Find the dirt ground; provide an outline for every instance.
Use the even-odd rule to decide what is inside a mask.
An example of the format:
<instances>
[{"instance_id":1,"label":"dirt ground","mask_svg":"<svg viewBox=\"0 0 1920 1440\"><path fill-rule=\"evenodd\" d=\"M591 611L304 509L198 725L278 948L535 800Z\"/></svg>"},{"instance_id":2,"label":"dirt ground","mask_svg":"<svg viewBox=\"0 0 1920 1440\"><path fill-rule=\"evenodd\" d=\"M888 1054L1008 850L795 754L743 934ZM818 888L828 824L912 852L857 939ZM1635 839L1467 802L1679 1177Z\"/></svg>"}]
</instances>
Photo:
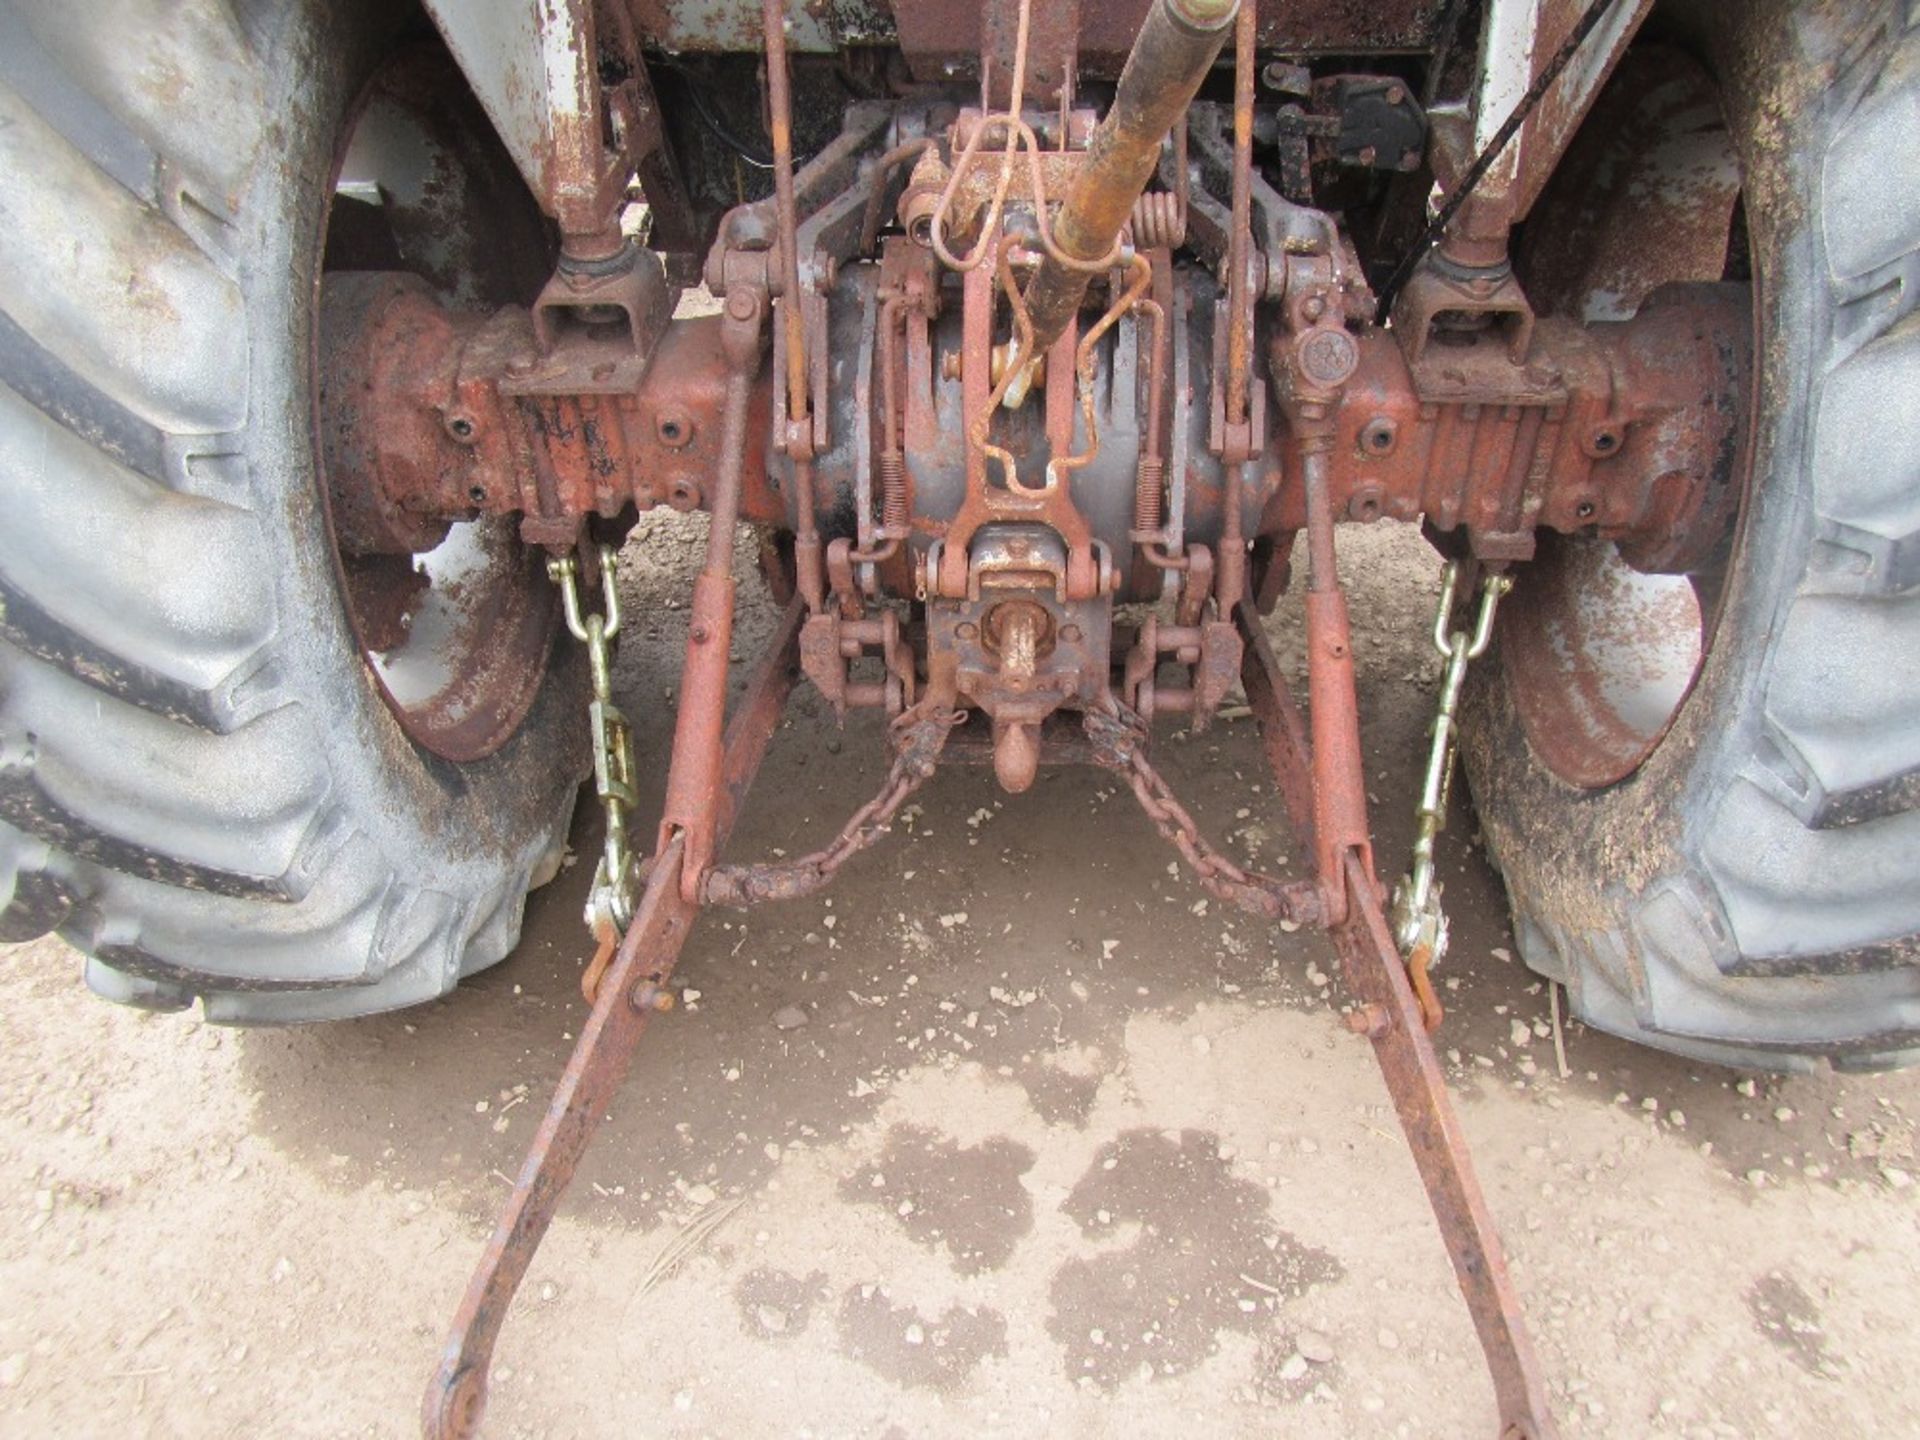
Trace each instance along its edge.
<instances>
[{"instance_id":1,"label":"dirt ground","mask_svg":"<svg viewBox=\"0 0 1920 1440\"><path fill-rule=\"evenodd\" d=\"M683 1007L654 1027L505 1328L487 1432L496 1436L1491 1435L1494 1415L1476 1344L1366 1044L1342 1028L1329 948L1209 905L1111 779L1063 769L1011 800L980 770L952 770L927 788L896 833L819 900L704 920L681 965ZM74 954L53 939L0 953L0 1434L407 1436L446 1323L583 1015L579 907L597 837L583 817L574 866L532 900L517 953L439 1004L362 1023L245 1033L116 1008L85 994ZM1746 1079L1566 1027L1567 1079L1557 1074L1546 991L1513 956L1499 892L1461 816L1441 844L1457 945L1445 968L1447 1066L1568 1436L1910 1434L1920 1431L1913 1297L1920 1288L1919 1077ZM1401 864L1434 665L1422 639L1437 577L1416 535L1384 528L1346 534L1383 867ZM874 722L835 725L800 695L758 785L734 853L808 848L876 786L884 767ZM628 552L636 628L620 676L646 754L663 755L684 611L665 607L699 545L699 525L660 521ZM1288 847L1246 720L1157 745L1169 779L1231 849L1277 867ZM743 656L771 621L757 601L742 629ZM1295 616L1284 608L1273 628L1290 656Z\"/></svg>"}]
</instances>

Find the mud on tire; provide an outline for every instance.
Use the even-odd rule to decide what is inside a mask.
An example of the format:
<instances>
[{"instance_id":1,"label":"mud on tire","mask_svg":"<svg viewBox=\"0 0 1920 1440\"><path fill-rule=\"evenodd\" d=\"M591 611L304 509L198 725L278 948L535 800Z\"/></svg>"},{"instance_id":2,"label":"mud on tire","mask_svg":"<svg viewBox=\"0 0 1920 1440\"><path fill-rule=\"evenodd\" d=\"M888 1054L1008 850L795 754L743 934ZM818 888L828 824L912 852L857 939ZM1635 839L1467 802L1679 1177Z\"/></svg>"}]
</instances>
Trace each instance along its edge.
<instances>
[{"instance_id":1,"label":"mud on tire","mask_svg":"<svg viewBox=\"0 0 1920 1440\"><path fill-rule=\"evenodd\" d=\"M1716 79L1742 173L1760 322L1752 486L1719 621L1693 687L1665 736L1631 775L1603 788L1577 788L1549 770L1529 740L1516 701L1530 676L1491 660L1471 688L1463 754L1489 852L1506 877L1522 956L1535 971L1566 983L1574 1010L1593 1026L1688 1055L1767 1068L1801 1068L1821 1056L1844 1068L1874 1068L1920 1059L1920 406L1920 209L1910 198L1920 170L1920 35L1911 6L1763 4L1655 14L1648 31L1689 47ZM1524 574L1507 609L1506 648L1529 600Z\"/></svg>"},{"instance_id":2,"label":"mud on tire","mask_svg":"<svg viewBox=\"0 0 1920 1440\"><path fill-rule=\"evenodd\" d=\"M410 744L374 684L345 620L314 464L310 376L319 243L342 120L374 64L398 40L392 7L322 4L27 4L0 11L0 554L0 937L17 941L54 928L87 954L87 983L112 998L164 1009L202 999L210 1018L237 1022L303 1020L365 1013L431 998L514 946L526 890L557 862L584 755L577 666L563 650L515 735L483 761L453 765Z\"/></svg>"}]
</instances>

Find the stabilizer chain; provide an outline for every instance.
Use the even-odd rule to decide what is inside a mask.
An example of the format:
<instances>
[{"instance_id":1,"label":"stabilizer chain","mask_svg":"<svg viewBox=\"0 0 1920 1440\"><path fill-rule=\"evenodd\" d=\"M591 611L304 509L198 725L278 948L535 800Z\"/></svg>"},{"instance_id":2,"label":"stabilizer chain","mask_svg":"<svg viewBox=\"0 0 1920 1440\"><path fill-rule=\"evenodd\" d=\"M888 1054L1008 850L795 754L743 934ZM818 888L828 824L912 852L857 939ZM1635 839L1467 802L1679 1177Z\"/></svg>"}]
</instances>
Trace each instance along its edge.
<instances>
[{"instance_id":1,"label":"stabilizer chain","mask_svg":"<svg viewBox=\"0 0 1920 1440\"><path fill-rule=\"evenodd\" d=\"M588 708L596 795L604 811L604 845L586 904L585 919L601 946L608 954L632 921L634 889L632 854L625 818L637 805L632 737L626 717L611 699L612 645L622 626L616 583L617 559L613 547L602 545L596 555L603 609L598 613L583 606L578 559L572 554L548 560L548 575L560 590L567 627L587 647L591 676L591 696Z\"/></svg>"},{"instance_id":2,"label":"stabilizer chain","mask_svg":"<svg viewBox=\"0 0 1920 1440\"><path fill-rule=\"evenodd\" d=\"M1428 1031L1436 1029L1444 1013L1428 973L1445 955L1450 934L1442 903L1443 886L1436 880L1435 845L1445 824L1457 751L1457 706L1469 663L1484 654L1490 642L1498 602L1513 585L1507 575L1487 574L1480 583L1478 608L1471 630L1451 627L1460 574L1458 562L1449 562L1444 573L1432 635L1435 648L1446 662L1430 732L1431 743L1416 812L1416 832L1410 869L1395 888L1389 918Z\"/></svg>"}]
</instances>

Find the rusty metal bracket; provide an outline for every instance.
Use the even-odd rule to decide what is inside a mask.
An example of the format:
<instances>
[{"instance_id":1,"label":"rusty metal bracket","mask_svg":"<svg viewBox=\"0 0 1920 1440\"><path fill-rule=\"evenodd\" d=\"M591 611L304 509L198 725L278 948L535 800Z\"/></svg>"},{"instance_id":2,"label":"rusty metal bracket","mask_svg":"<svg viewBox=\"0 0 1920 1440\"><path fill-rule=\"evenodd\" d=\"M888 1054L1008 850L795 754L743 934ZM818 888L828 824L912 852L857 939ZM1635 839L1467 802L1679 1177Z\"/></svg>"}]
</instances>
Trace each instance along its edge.
<instances>
[{"instance_id":1,"label":"rusty metal bracket","mask_svg":"<svg viewBox=\"0 0 1920 1440\"><path fill-rule=\"evenodd\" d=\"M476 1434L482 1417L493 1351L508 1309L578 1164L627 1072L636 1046L652 1016L672 1005L666 981L690 932L699 905L683 891L682 874L687 861L687 838L675 833L655 856L635 917L597 990L597 997L499 1220L468 1286L423 1402L422 1427L426 1440L464 1440ZM791 603L728 728L723 769L714 799L713 835L724 842L764 756L794 682L801 608Z\"/></svg>"}]
</instances>

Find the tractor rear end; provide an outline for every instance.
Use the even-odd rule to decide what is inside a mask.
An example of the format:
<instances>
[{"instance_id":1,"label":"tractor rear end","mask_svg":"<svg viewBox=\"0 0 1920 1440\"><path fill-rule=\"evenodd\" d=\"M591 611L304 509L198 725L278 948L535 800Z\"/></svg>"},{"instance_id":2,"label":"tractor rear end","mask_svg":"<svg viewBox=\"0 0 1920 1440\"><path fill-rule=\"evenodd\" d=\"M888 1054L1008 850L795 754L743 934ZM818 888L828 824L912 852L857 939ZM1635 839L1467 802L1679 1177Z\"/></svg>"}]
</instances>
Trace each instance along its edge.
<instances>
[{"instance_id":1,"label":"tractor rear end","mask_svg":"<svg viewBox=\"0 0 1920 1440\"><path fill-rule=\"evenodd\" d=\"M600 943L584 984L594 1010L464 1306L426 1404L430 1434L470 1433L506 1306L648 1019L672 1003L665 981L700 910L809 896L871 844L942 761L980 761L1014 794L1049 763L1089 763L1116 772L1209 894L1268 920L1327 929L1407 1132L1494 1375L1504 1434L1551 1435L1541 1381L1429 1039L1442 1014L1429 974L1447 944L1433 855L1453 767L1454 714L1468 664L1488 647L1498 602L1544 531L1605 538L1648 569L1686 571L1731 524L1751 360L1749 296L1717 281L1671 287L1629 318L1598 324L1536 314L1512 271L1507 232L1632 27L1591 35L1608 6L1548 17L1501 136L1420 104L1407 77L1263 63L1257 7L1225 0L1152 0L1119 61L1065 4L989 5L965 38L930 7L896 7L905 64L945 76L962 54L974 79L851 104L838 131L795 161L794 66L785 7L768 4L762 31L771 194L725 211L702 261L640 245L622 226L623 185L668 146L640 50L592 66L585 9L540 30L549 73L573 67L577 117L550 116L536 159L562 232L558 269L529 309L473 314L387 273L344 274L328 283L322 390L336 531L354 554L420 550L423 530L493 515L548 552L570 631L590 652L594 767L607 835L587 917ZM1453 558L1434 634L1447 662L1413 868L1389 898L1370 843L1347 608L1334 558L1339 521L1423 517ZM662 504L711 512L706 560L694 587L664 812L653 833L631 836L634 758L606 679L618 618L611 543L622 517ZM797 678L836 708L882 712L891 756L882 787L812 854L752 863L725 854L727 834ZM1238 687L1259 719L1278 794L1313 868L1297 878L1250 872L1213 844L1150 760L1155 721L1204 730ZM1392 269L1370 273L1345 216L1315 204L1316 190L1423 174L1431 156L1448 196ZM788 600L784 625L728 719L738 522L773 532L767 579ZM1303 719L1260 626L1298 569L1306 595L1309 706ZM681 284L698 279L720 303L718 314L672 319ZM1280 157L1277 176L1254 162L1257 129ZM470 22L442 13L457 56Z\"/></svg>"},{"instance_id":2,"label":"tractor rear end","mask_svg":"<svg viewBox=\"0 0 1920 1440\"><path fill-rule=\"evenodd\" d=\"M198 601L148 561L112 560L72 583L40 471L15 487L14 541L0 534L0 935L60 929L89 953L88 983L119 1000L249 1022L323 1018L427 999L510 949L524 893L556 868L574 778L590 769L604 829L588 904L587 1020L427 1390L427 1434L473 1434L507 1308L703 911L812 896L872 845L941 764L975 765L1014 795L1055 764L1110 770L1210 896L1277 925L1325 930L1340 958L1350 1027L1377 1055L1489 1363L1503 1436L1552 1436L1542 1379L1431 1043L1449 927L1436 865L1461 758L1526 957L1592 1024L1702 1058L1770 1066L1902 1064L1920 1048L1914 869L1920 767L1920 442L1906 425L1860 440L1919 377L1920 218L1874 201L1879 174L1920 177L1914 27L1888 5L1711 7L1682 0L1397 0L1365 14L1326 0L699 5L583 0L489 7L425 0L423 20L309 16L246 40L274 83L220 79L235 107L306 96L271 148L239 126L225 191L166 149L136 98L107 105L187 187L148 196L122 249L162 298L118 372L80 302L119 283L68 246L0 334L19 426L56 426L96 470L150 478L153 533L221 529ZM1405 870L1374 853L1339 526L1418 521L1447 562L1431 640L1443 665ZM884 779L805 855L738 856L727 841L795 687L884 722ZM612 682L621 544L657 506L709 514L667 756L639 757ZM1245 699L1302 872L1261 874L1215 843L1152 761L1155 733L1203 730ZM119 130L70 124L88 26L48 14L14 27L45 52L19 169L77 233L97 234L117 209L74 202L65 148L144 195ZM783 618L740 690L734 677L737 546L751 536ZM158 767L142 836L114 832L136 781L75 756L125 709ZM1305 705L1276 661L1266 621L1288 590L1304 592ZM240 369L223 381L196 317L217 312ZM640 764L665 769L663 813L640 814Z\"/></svg>"}]
</instances>

